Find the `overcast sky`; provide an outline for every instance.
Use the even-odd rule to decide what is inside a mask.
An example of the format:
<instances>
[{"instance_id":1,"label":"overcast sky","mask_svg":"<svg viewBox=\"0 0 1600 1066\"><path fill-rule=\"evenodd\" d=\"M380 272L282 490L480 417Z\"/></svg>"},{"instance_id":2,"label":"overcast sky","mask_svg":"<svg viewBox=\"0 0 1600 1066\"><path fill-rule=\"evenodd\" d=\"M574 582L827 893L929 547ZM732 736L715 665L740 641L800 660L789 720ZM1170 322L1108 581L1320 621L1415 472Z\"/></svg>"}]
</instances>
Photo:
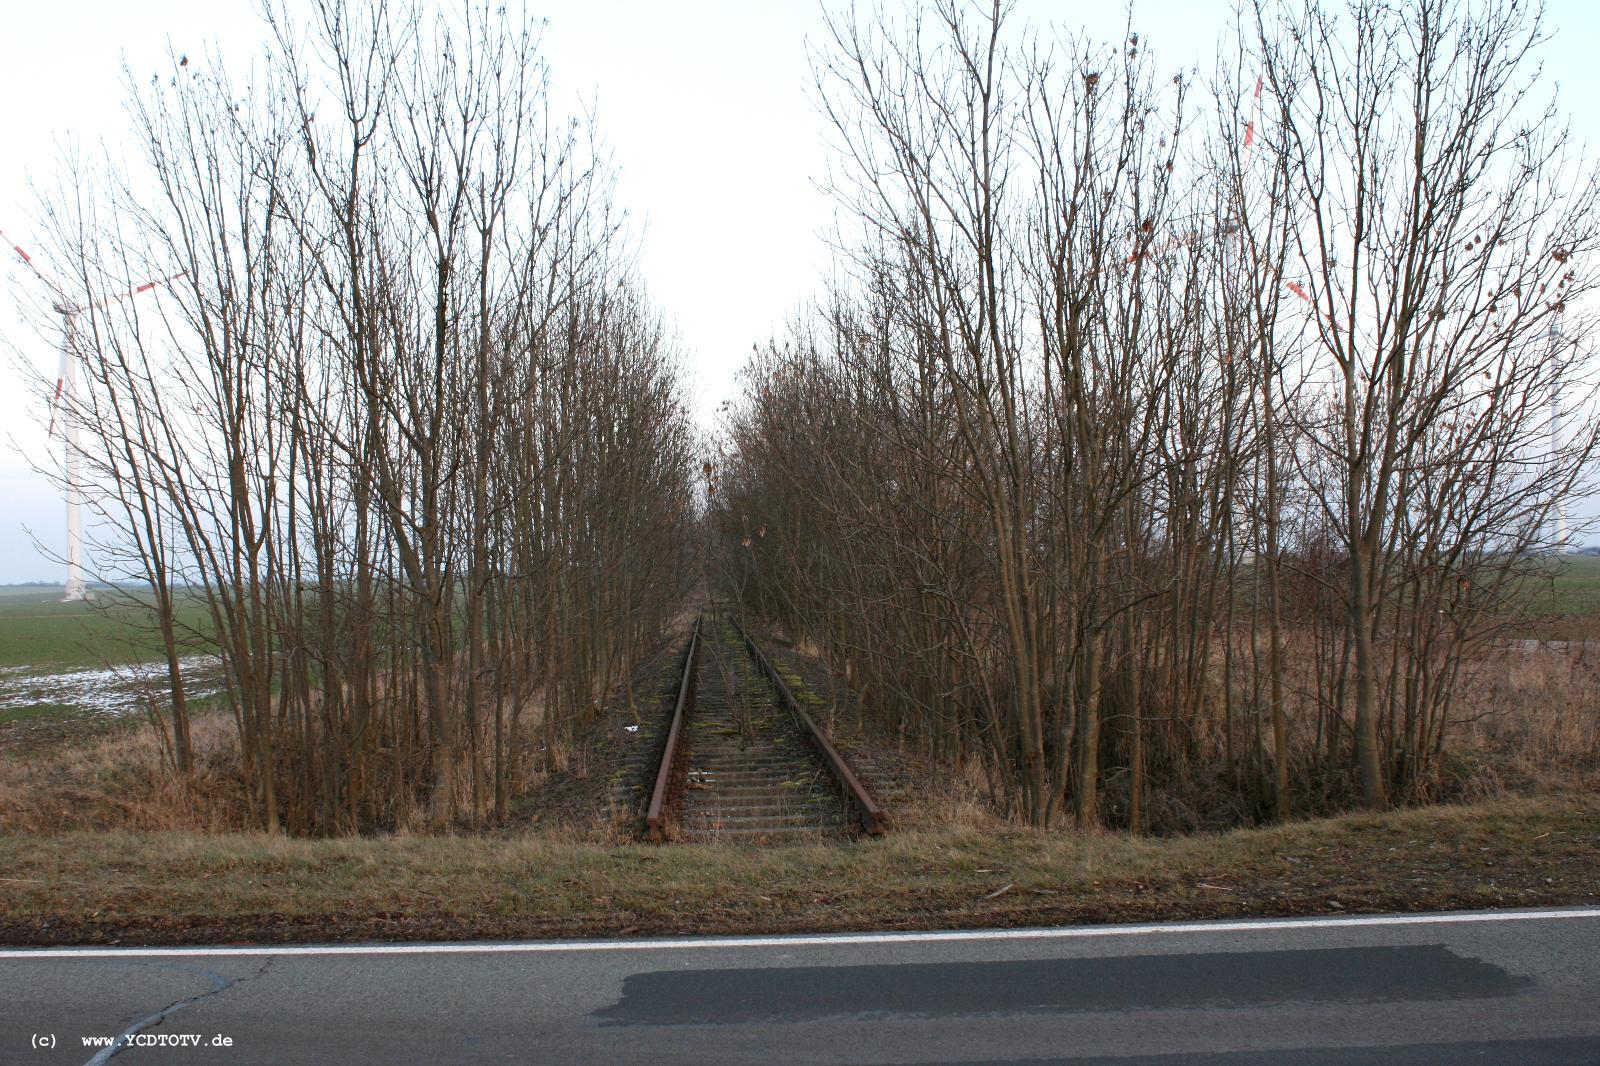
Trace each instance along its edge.
<instances>
[{"instance_id":1,"label":"overcast sky","mask_svg":"<svg viewBox=\"0 0 1600 1066\"><path fill-rule=\"evenodd\" d=\"M621 169L620 199L645 221L643 268L652 292L676 325L695 372L696 410L708 422L753 344L772 335L797 306L817 291L828 262L829 203L813 184L827 170L826 132L809 105L806 42L822 35L822 7L813 0L590 0L532 5L549 18L545 41L562 103L596 102L599 127ZM252 0L58 0L54 3L0 0L0 228L22 243L30 242L37 205L29 183L49 187L64 144L117 146L125 136L123 63L139 78L164 67L167 49L197 57L213 46L240 68L260 49L260 26ZM49 342L24 330L11 289L32 281L9 257L0 270L0 583L61 578L63 570L35 550L27 530L60 552L64 539L64 507L29 462L50 444L28 402L12 354L49 373L58 359ZM1232 0L1147 0L1136 7L1133 26L1166 67L1205 68L1231 18ZM1590 0L1556 0L1548 6L1556 37L1544 53L1546 70L1569 110L1600 98L1600 65L1593 59L1600 18ZM1127 11L1115 3L1023 0L1016 14L1033 22L1057 22L1111 41L1121 35ZM1580 138L1600 146L1600 120L1583 113L1573 119Z\"/></svg>"}]
</instances>

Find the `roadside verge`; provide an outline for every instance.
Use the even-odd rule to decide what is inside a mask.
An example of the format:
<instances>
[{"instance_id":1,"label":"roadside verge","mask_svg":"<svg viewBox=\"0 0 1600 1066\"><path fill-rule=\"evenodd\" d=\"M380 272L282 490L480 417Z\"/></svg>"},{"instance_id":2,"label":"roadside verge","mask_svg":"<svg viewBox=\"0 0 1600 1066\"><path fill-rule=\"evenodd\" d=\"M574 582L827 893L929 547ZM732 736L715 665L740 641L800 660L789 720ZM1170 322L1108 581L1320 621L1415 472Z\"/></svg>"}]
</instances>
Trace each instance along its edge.
<instances>
[{"instance_id":1,"label":"roadside verge","mask_svg":"<svg viewBox=\"0 0 1600 1066\"><path fill-rule=\"evenodd\" d=\"M1564 793L1313 821L1269 828L1164 840L986 828L910 831L852 843L762 847L567 844L536 834L312 840L171 833L12 834L0 839L0 941L7 944L308 942L746 934L966 928L1600 904L1600 796Z\"/></svg>"}]
</instances>

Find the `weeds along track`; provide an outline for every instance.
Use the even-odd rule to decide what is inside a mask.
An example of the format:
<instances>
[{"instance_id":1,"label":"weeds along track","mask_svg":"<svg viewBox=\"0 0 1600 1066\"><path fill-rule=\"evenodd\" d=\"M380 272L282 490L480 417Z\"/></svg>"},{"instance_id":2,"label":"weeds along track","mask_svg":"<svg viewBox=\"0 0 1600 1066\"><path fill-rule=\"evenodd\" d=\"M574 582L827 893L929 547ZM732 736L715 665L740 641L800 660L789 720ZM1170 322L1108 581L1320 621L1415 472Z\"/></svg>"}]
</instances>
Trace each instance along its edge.
<instances>
[{"instance_id":1,"label":"weeds along track","mask_svg":"<svg viewBox=\"0 0 1600 1066\"><path fill-rule=\"evenodd\" d=\"M677 702L667 727L646 822L646 837L656 840L758 842L836 838L858 831L881 833L883 813L747 634L731 618L701 619L683 656Z\"/></svg>"}]
</instances>

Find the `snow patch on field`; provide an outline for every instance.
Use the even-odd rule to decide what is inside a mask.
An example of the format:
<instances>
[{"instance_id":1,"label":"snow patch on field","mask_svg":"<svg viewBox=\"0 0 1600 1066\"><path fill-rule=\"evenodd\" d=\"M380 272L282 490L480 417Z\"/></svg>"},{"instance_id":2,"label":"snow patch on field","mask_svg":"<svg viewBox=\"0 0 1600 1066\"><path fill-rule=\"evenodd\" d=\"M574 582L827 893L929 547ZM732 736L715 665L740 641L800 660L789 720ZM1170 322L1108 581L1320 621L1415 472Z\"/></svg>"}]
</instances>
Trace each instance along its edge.
<instances>
[{"instance_id":1,"label":"snow patch on field","mask_svg":"<svg viewBox=\"0 0 1600 1066\"><path fill-rule=\"evenodd\" d=\"M0 710L19 709L47 705L75 707L84 712L117 716L142 710L148 697L154 697L163 707L168 703L165 663L147 663L113 668L86 669L47 674L28 674L29 666L0 667ZM197 699L214 694L221 689L221 664L218 655L191 655L180 660L185 679L187 697Z\"/></svg>"}]
</instances>

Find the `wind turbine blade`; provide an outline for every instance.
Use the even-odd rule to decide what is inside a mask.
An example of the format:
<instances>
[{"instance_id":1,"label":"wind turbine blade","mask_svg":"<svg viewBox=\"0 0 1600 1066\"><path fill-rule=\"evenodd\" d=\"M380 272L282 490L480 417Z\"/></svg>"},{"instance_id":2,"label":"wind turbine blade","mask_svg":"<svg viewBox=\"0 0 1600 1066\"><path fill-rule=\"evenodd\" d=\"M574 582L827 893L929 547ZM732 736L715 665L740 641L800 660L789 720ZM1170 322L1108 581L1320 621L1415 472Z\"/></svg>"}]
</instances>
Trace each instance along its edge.
<instances>
[{"instance_id":1,"label":"wind turbine blade","mask_svg":"<svg viewBox=\"0 0 1600 1066\"><path fill-rule=\"evenodd\" d=\"M10 245L12 249L34 275L56 295L61 304L58 310L71 307L71 302L62 288L36 264L32 258L22 246L11 239L4 231L0 229L0 240Z\"/></svg>"},{"instance_id":2,"label":"wind turbine blade","mask_svg":"<svg viewBox=\"0 0 1600 1066\"><path fill-rule=\"evenodd\" d=\"M47 435L53 437L54 426L68 370L67 361L69 357L67 349L63 346L58 371L58 378L53 393L50 405L51 416Z\"/></svg>"},{"instance_id":3,"label":"wind turbine blade","mask_svg":"<svg viewBox=\"0 0 1600 1066\"><path fill-rule=\"evenodd\" d=\"M1252 146L1259 121L1263 86L1263 76L1258 76L1253 93L1252 116L1246 124L1242 148L1245 153Z\"/></svg>"},{"instance_id":4,"label":"wind turbine blade","mask_svg":"<svg viewBox=\"0 0 1600 1066\"><path fill-rule=\"evenodd\" d=\"M180 271L175 274L149 281L123 292L105 297L91 305L94 309L102 309L113 303L128 299L174 281L187 275L187 271Z\"/></svg>"}]
</instances>

